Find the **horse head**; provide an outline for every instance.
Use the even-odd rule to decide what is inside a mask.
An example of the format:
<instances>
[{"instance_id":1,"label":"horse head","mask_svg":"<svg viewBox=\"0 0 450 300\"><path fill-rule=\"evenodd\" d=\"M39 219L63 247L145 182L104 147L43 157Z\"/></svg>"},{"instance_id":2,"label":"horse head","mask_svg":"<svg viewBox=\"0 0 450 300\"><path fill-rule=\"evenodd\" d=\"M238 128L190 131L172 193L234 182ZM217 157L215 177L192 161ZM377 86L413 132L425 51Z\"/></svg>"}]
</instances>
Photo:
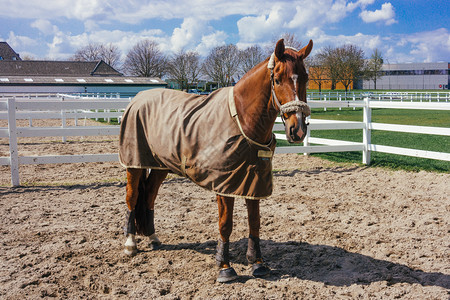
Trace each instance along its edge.
<instances>
[{"instance_id":1,"label":"horse head","mask_svg":"<svg viewBox=\"0 0 450 300\"><path fill-rule=\"evenodd\" d=\"M310 115L310 111L309 106L305 103L307 102L306 85L308 81L308 76L304 62L304 60L311 52L313 45L312 39L309 41L308 45L298 51L289 47L285 47L283 38L277 42L275 50L270 59L268 65L271 72L272 105L278 110L285 125L285 129L287 140L291 143L301 143L306 135L307 130L306 117Z\"/></svg>"}]
</instances>

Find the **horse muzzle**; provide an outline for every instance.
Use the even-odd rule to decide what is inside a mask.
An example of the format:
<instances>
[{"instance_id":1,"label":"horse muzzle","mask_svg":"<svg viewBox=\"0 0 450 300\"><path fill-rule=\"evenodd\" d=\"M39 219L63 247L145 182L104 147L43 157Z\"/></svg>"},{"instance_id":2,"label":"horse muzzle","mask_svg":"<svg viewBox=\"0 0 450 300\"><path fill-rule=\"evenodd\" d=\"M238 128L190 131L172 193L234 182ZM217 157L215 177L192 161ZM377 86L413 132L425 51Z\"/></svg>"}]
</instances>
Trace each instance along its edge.
<instances>
[{"instance_id":1,"label":"horse muzzle","mask_svg":"<svg viewBox=\"0 0 450 300\"><path fill-rule=\"evenodd\" d=\"M305 115L301 112L296 112L298 113L291 114L285 121L285 131L288 143L299 143L303 142L307 132L307 128L306 119Z\"/></svg>"}]
</instances>

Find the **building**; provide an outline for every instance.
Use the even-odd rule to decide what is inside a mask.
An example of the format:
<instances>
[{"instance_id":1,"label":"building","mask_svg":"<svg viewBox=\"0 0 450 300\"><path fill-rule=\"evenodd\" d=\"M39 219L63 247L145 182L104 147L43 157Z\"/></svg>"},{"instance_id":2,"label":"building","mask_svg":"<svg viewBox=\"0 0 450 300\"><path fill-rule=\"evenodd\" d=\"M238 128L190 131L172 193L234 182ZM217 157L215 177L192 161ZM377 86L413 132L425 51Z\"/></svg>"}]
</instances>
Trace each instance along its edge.
<instances>
[{"instance_id":1,"label":"building","mask_svg":"<svg viewBox=\"0 0 450 300\"><path fill-rule=\"evenodd\" d=\"M339 81L333 83L326 68L317 66L313 67L309 67L308 72L309 74L308 89L327 90L335 89L336 90L345 90L345 87L343 83ZM351 81L348 86L348 89L351 90L354 88L355 82ZM319 86L320 83L320 88Z\"/></svg>"},{"instance_id":2,"label":"building","mask_svg":"<svg viewBox=\"0 0 450 300\"><path fill-rule=\"evenodd\" d=\"M165 88L168 84L159 78L139 77L135 77L125 76L113 68L102 60L89 62L77 61L51 61L21 60L18 54L11 49L7 43L0 42L0 55L3 55L4 59L0 61L0 93L12 94L25 93L74 93L119 94L123 96L133 96L140 91L155 88Z\"/></svg>"},{"instance_id":3,"label":"building","mask_svg":"<svg viewBox=\"0 0 450 300\"><path fill-rule=\"evenodd\" d=\"M17 53L10 47L8 43L4 42L0 42L0 60L21 60L21 59L18 53Z\"/></svg>"},{"instance_id":4,"label":"building","mask_svg":"<svg viewBox=\"0 0 450 300\"><path fill-rule=\"evenodd\" d=\"M382 68L382 76L377 79L376 88L381 89L393 90L410 89L420 90L421 89L445 89L445 90L449 89L450 81L450 63L446 62L441 62L439 63L415 63L393 64L384 64ZM363 80L363 89L374 89L374 81Z\"/></svg>"}]
</instances>

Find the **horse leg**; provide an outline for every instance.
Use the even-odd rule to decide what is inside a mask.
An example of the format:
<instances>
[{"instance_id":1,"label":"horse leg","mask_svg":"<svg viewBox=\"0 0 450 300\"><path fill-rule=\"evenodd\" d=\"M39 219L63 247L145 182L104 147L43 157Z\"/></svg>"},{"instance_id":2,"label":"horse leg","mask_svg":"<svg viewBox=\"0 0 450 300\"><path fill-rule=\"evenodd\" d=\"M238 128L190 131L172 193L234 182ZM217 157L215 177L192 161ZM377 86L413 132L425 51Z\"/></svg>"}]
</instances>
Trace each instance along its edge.
<instances>
[{"instance_id":1,"label":"horse leg","mask_svg":"<svg viewBox=\"0 0 450 300\"><path fill-rule=\"evenodd\" d=\"M136 232L135 217L136 219L135 208L137 203L139 192L139 184L141 177L145 175L146 170L130 168L126 170L127 172L126 199L126 203L128 208L125 229L126 241L124 250L125 254L131 256L137 254L137 247L135 238Z\"/></svg>"},{"instance_id":2,"label":"horse leg","mask_svg":"<svg viewBox=\"0 0 450 300\"><path fill-rule=\"evenodd\" d=\"M270 269L265 265L261 255L259 234L260 228L260 209L259 211L260 201L258 200L254 200L246 199L247 210L248 214L249 231L248 248L246 256L248 261L252 266L252 275L256 277L264 277L270 273Z\"/></svg>"},{"instance_id":3,"label":"horse leg","mask_svg":"<svg viewBox=\"0 0 450 300\"><path fill-rule=\"evenodd\" d=\"M216 262L220 269L217 281L220 282L227 282L233 280L237 278L237 274L234 269L230 266L229 251L229 247L230 243L229 239L232 232L233 224L233 218L234 198L217 195L218 208L219 216L219 230L220 236L217 247L216 252Z\"/></svg>"},{"instance_id":4,"label":"horse leg","mask_svg":"<svg viewBox=\"0 0 450 300\"><path fill-rule=\"evenodd\" d=\"M146 208L146 216L147 228L149 228L147 235L149 235L149 247L154 250L158 248L162 244L155 233L154 220L154 210L155 200L158 194L159 188L169 172L166 170L158 170L152 169L150 174L146 181L145 188L145 194L147 207Z\"/></svg>"}]
</instances>

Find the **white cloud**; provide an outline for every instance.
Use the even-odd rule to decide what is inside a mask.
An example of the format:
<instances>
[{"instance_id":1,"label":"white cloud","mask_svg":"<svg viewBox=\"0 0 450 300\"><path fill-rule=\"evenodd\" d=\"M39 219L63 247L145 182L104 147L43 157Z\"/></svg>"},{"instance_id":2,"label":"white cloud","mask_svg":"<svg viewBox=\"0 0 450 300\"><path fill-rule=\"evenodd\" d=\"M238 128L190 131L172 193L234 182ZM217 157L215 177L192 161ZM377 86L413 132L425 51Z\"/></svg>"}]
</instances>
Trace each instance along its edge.
<instances>
[{"instance_id":1,"label":"white cloud","mask_svg":"<svg viewBox=\"0 0 450 300\"><path fill-rule=\"evenodd\" d=\"M406 36L402 38L405 44L410 50L409 54L417 60L418 59L425 62L433 62L441 60L447 61L450 56L450 31L446 28L441 28L433 31L421 32Z\"/></svg>"},{"instance_id":2,"label":"white cloud","mask_svg":"<svg viewBox=\"0 0 450 300\"><path fill-rule=\"evenodd\" d=\"M208 55L210 50L215 47L224 45L226 44L226 40L228 36L224 31L216 31L216 32L206 35L202 36L202 38L200 44L194 49L202 56L206 56Z\"/></svg>"},{"instance_id":3,"label":"white cloud","mask_svg":"<svg viewBox=\"0 0 450 300\"><path fill-rule=\"evenodd\" d=\"M5 9L0 9L0 16L13 17L11 18L46 19L56 19L62 17L73 19L84 20L91 18L95 16L98 18L110 10L110 5L107 4L100 0L74 0L42 1L28 1L22 0L12 1L10 0L9 3L3 4L0 6Z\"/></svg>"},{"instance_id":4,"label":"white cloud","mask_svg":"<svg viewBox=\"0 0 450 300\"><path fill-rule=\"evenodd\" d=\"M366 23L371 23L375 22L384 21L386 25L390 25L398 22L395 19L395 13L394 8L391 3L384 3L381 8L381 9L373 11L363 10L360 14L361 19Z\"/></svg>"},{"instance_id":5,"label":"white cloud","mask_svg":"<svg viewBox=\"0 0 450 300\"><path fill-rule=\"evenodd\" d=\"M179 28L175 28L172 35L171 39L172 49L175 52L188 47L192 47L193 45L198 43L201 38L202 34L207 28L205 22L200 21L193 18L186 18L183 22Z\"/></svg>"},{"instance_id":6,"label":"white cloud","mask_svg":"<svg viewBox=\"0 0 450 300\"><path fill-rule=\"evenodd\" d=\"M252 16L247 16L240 19L237 23L240 39L241 37L241 42L254 42L259 41L270 38L273 34L281 29L285 20L285 17L281 8L279 5L274 5L266 18L266 15Z\"/></svg>"},{"instance_id":7,"label":"white cloud","mask_svg":"<svg viewBox=\"0 0 450 300\"><path fill-rule=\"evenodd\" d=\"M358 5L364 8L369 5L373 4L376 1L374 0L358 0L356 4L357 5Z\"/></svg>"},{"instance_id":8,"label":"white cloud","mask_svg":"<svg viewBox=\"0 0 450 300\"><path fill-rule=\"evenodd\" d=\"M37 41L36 40L26 36L17 35L12 31L10 31L9 36L6 41L13 49L32 47L37 45Z\"/></svg>"},{"instance_id":9,"label":"white cloud","mask_svg":"<svg viewBox=\"0 0 450 300\"><path fill-rule=\"evenodd\" d=\"M41 32L45 35L50 35L55 33L59 31L57 26L51 24L51 22L47 20L43 19L38 19L31 23L31 27L38 29Z\"/></svg>"}]
</instances>

